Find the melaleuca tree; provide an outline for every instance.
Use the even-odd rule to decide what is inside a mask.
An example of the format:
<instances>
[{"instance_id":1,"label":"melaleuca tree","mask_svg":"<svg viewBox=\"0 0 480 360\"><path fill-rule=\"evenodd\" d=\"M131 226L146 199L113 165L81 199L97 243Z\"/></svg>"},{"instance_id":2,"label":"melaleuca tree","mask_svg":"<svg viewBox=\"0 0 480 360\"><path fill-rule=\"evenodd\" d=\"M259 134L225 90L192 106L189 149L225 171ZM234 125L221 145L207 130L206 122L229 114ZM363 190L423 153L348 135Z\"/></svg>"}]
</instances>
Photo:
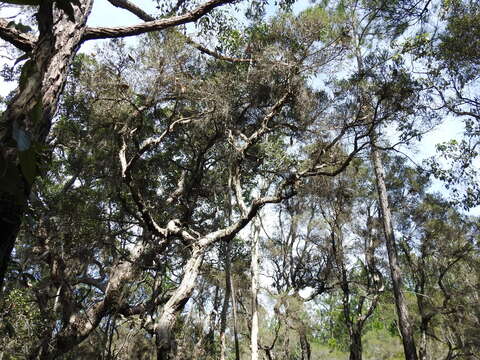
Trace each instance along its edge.
<instances>
[{"instance_id":1,"label":"melaleuca tree","mask_svg":"<svg viewBox=\"0 0 480 360\"><path fill-rule=\"evenodd\" d=\"M345 168L355 153L365 145L362 133L355 133L352 153L333 158L329 153L356 123L342 123L337 135L323 133L316 122L327 98L309 87L306 81L314 63L316 69L335 59L342 46L329 40L336 37L335 22L326 11L321 18L304 14L298 19L292 16L282 17L270 33L266 27L254 27L247 36L257 36L269 46L248 49L248 37L241 44L250 57L227 59L214 54L191 57L192 44L176 32L146 36L139 48L129 50L118 39L94 57L79 57L72 68L72 74L51 139L53 168L32 194L31 225L24 228L27 236L16 254L23 265L22 275L30 274L35 280L31 291L37 294L38 305L48 323L33 341L36 345L30 355L42 358L55 358L69 352L99 329L106 334L111 319L120 316L139 320L131 322L153 338L158 359L171 358L175 346L173 331L176 319L193 293L201 265L213 244L231 241L266 203L276 203L293 196L300 178L317 175L334 176ZM289 138L299 137L314 125L318 127L312 133L323 138L323 145L317 145L315 159L289 168L284 160ZM259 177L265 177L271 185L267 192L259 195L254 190ZM307 21L299 35L293 25L301 20ZM298 47L286 46L285 39L298 43Z\"/></svg>"},{"instance_id":2,"label":"melaleuca tree","mask_svg":"<svg viewBox=\"0 0 480 360\"><path fill-rule=\"evenodd\" d=\"M399 241L399 257L406 280L406 287L409 292L407 299L409 308L413 316L419 347L418 357L422 359L435 358L452 358L456 356L470 356L469 352L475 353L472 349L476 346L471 337L471 324L467 325L465 330L457 327L454 318L459 317L469 305L459 306L453 305L450 293L455 288L462 288L465 293L465 304L472 304L471 296L476 296L476 291L471 286L471 278L465 281L456 277L466 263L470 268L469 273L476 273L478 252L477 248L478 228L477 219L463 215L453 207L439 194L431 194L427 191L430 184L428 175L415 167L410 167L405 159L398 157L384 158L387 170L386 182L392 199L392 213L394 217ZM441 329L452 328L456 329L445 332Z\"/></svg>"},{"instance_id":3,"label":"melaleuca tree","mask_svg":"<svg viewBox=\"0 0 480 360\"><path fill-rule=\"evenodd\" d=\"M273 321L274 336L270 335L268 341L263 339L262 348L269 357L288 357L297 354L300 359L310 359L316 356L310 345L314 324L309 321L306 304L331 288L332 259L322 238L318 220L315 215L318 211L318 205L306 194L301 194L298 198L289 200L286 204L278 208L277 222L273 232L266 234L267 238L264 247L268 260L265 266L269 281L268 292L275 304L273 318L269 321ZM307 295L300 295L307 290Z\"/></svg>"},{"instance_id":4,"label":"melaleuca tree","mask_svg":"<svg viewBox=\"0 0 480 360\"><path fill-rule=\"evenodd\" d=\"M169 12L158 14L158 20L154 17L135 26L113 27L87 27L94 0L62 1L13 1L7 2L22 5L34 5L36 11L34 31L23 25L19 19L8 20L4 18L0 18L0 38L24 53L19 61L26 60L23 64L16 91L9 101L1 120L1 192L0 217L5 239L0 246L0 283L2 283L9 259L33 183L39 174L42 163L41 157L44 152L50 152L46 149L47 141L67 75L68 69L80 46L85 42L90 40L128 37L161 30L195 21L220 6L233 1L213 0L205 3L183 2L181 10L178 6L167 6ZM108 1L113 5L144 19L145 12L134 4L123 0L121 1Z\"/></svg>"},{"instance_id":5,"label":"melaleuca tree","mask_svg":"<svg viewBox=\"0 0 480 360\"><path fill-rule=\"evenodd\" d=\"M385 44L384 39L394 40L397 35L398 27L391 28L382 16L383 3L368 4L365 8L354 3L345 5L349 30L349 42L351 54L355 62L355 71L347 83L351 90L350 113L362 120L366 126L370 126L369 133L372 166L374 170L379 201L394 293L406 359L417 359L413 329L404 292L402 274L397 255L397 246L393 229L391 212L381 155L381 149L390 146L382 144L382 136L386 130L396 126L401 133L400 140L404 141L418 135L423 121L429 122L430 118L428 108L423 101L421 87L404 65L401 52ZM405 13L405 22L409 18Z\"/></svg>"},{"instance_id":6,"label":"melaleuca tree","mask_svg":"<svg viewBox=\"0 0 480 360\"><path fill-rule=\"evenodd\" d=\"M382 243L380 233L377 205L372 190L371 175L362 163L358 160L352 168L333 180L330 184L326 183L316 186L320 210L325 227L324 241L328 244L329 250L333 259L333 272L341 298L342 310L341 317L348 333L350 360L362 359L362 336L366 325L369 319L373 314L379 302L380 296L385 288L382 262L378 258L378 251Z\"/></svg>"},{"instance_id":7,"label":"melaleuca tree","mask_svg":"<svg viewBox=\"0 0 480 360\"><path fill-rule=\"evenodd\" d=\"M372 198L373 185L358 157L376 153L377 185L382 183L383 219L390 213L400 222L402 205L417 212L420 185L408 189L402 181L417 170L402 168L399 160L390 162L383 152L395 147L385 140L394 128L401 133L400 141L405 143L421 134L420 120L430 120L421 91L422 85L407 67L411 49L408 40L402 49L389 41L403 41L410 22L423 17L424 10L403 1L390 4L385 2L317 4L296 15L284 12L265 21L260 4L250 12L252 23L211 29L205 37L189 37L177 30L144 36L133 49L118 39L91 55L79 55L70 65L70 74L52 130L42 132L44 140L35 139L35 158L45 175L33 188L5 290L7 310L15 301L31 303L34 310L2 312L9 356L29 356L33 358L90 357L94 356L135 358L140 356L172 359L176 352L188 358L219 358L249 356L250 321L255 297L250 295L248 240L240 234L267 203L283 203L278 209L264 211L264 219L278 214L278 232L255 231L266 255L258 257L274 281L269 289L275 304L272 314L258 305L259 322L258 351L268 357L315 359L325 349L320 325L311 320L311 307L299 293L307 290L317 304L329 296L331 308L330 340L351 348L352 359L361 357L362 336L386 318L391 340L399 333L391 316L381 317L374 308L393 310L393 300L386 294L380 297L381 277L387 273L376 256L381 253L378 204ZM445 251L445 270L439 276L426 261L423 270L415 271L422 248L409 243L397 264L411 270L404 288L413 291L424 269L428 279L422 289L433 294L435 305L419 303L419 317L412 316L414 327L408 332L400 321L408 359L416 358L413 342L416 328L425 335L437 325L425 320L431 307L439 311L432 317L449 327L446 356L471 356L475 342L472 335L476 318L464 328L456 326L453 319L465 319L466 311L453 312L453 298L460 293L452 283L457 271L474 271L473 251L450 267L456 253ZM114 1L147 22L141 32L160 21L129 3ZM459 306L471 309L476 287L472 277L460 287L470 295ZM407 292L399 309L414 309L415 296ZM7 173L31 173L16 153L19 168L7 167ZM19 45L25 36L4 28L2 36L14 36ZM42 131L49 127L53 113L43 114ZM167 13L183 11L181 3L163 9ZM26 344L22 348L12 335L16 330ZM390 252L397 245L385 230ZM188 13L182 22L200 15L201 11ZM405 223L426 223L425 219L407 219ZM387 177L378 176L385 162ZM14 323L15 314L29 320ZM456 219L448 217L441 220L458 224ZM116 35L134 35L117 29ZM462 227L462 231L474 233L471 227ZM11 214L23 213L22 205ZM433 289L436 280L441 290ZM398 280L395 292L398 303Z\"/></svg>"}]
</instances>

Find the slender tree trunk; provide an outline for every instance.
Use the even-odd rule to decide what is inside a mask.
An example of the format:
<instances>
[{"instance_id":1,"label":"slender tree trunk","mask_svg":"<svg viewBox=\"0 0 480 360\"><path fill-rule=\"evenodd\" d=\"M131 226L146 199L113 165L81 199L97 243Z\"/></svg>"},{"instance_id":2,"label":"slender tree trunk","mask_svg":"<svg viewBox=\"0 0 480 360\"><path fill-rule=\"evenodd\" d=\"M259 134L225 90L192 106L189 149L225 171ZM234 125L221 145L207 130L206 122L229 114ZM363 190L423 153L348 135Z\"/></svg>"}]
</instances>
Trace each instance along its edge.
<instances>
[{"instance_id":1,"label":"slender tree trunk","mask_svg":"<svg viewBox=\"0 0 480 360\"><path fill-rule=\"evenodd\" d=\"M380 205L387 250L392 280L395 303L399 320L399 324L406 360L417 360L416 348L414 338L413 331L403 290L403 282L402 275L398 260L395 238L392 224L392 220L387 191L385 183L385 175L380 152L375 143L375 133L371 137L371 153Z\"/></svg>"},{"instance_id":2,"label":"slender tree trunk","mask_svg":"<svg viewBox=\"0 0 480 360\"><path fill-rule=\"evenodd\" d=\"M240 352L239 348L238 331L237 311L236 296L235 289L233 281L230 282L231 286L232 307L233 311L233 327L234 333L235 355L235 360L240 360Z\"/></svg>"},{"instance_id":3,"label":"slender tree trunk","mask_svg":"<svg viewBox=\"0 0 480 360\"><path fill-rule=\"evenodd\" d=\"M75 6L75 22L71 21L64 12L54 8L52 2L42 1L38 9L39 35L38 40L32 46L30 59L22 67L22 80L13 99L8 105L0 121L0 228L2 232L0 244L0 290L2 287L9 260L19 229L33 181L36 176L38 160L37 155L38 148L44 146L67 74L67 70L80 45L86 26L86 22L94 0L79 0L80 7Z\"/></svg>"},{"instance_id":4,"label":"slender tree trunk","mask_svg":"<svg viewBox=\"0 0 480 360\"><path fill-rule=\"evenodd\" d=\"M418 352L419 360L427 360L428 357L427 352L427 330L429 326L429 318L427 318L425 310L425 301L424 297L425 291L425 277L423 273L419 270L417 286L415 290L417 302L417 306L419 311L420 319L420 331L419 348Z\"/></svg>"},{"instance_id":5,"label":"slender tree trunk","mask_svg":"<svg viewBox=\"0 0 480 360\"><path fill-rule=\"evenodd\" d=\"M216 356L215 345L215 333L217 321L217 317L220 300L220 288L217 284L215 287L215 292L213 304L213 308L210 314L208 328L208 332L206 336L205 343L206 353L211 356Z\"/></svg>"},{"instance_id":6,"label":"slender tree trunk","mask_svg":"<svg viewBox=\"0 0 480 360\"><path fill-rule=\"evenodd\" d=\"M420 332L421 330L421 335L419 351L419 360L427 360L427 344L426 327L425 329L422 325Z\"/></svg>"},{"instance_id":7,"label":"slender tree trunk","mask_svg":"<svg viewBox=\"0 0 480 360\"><path fill-rule=\"evenodd\" d=\"M175 324L177 315L183 308L188 301L194 288L194 287L204 255L205 249L200 246L192 251L192 254L186 265L182 281L174 293L163 307L161 314L154 325L154 329L156 340L157 360L172 360L175 355L176 346L172 330Z\"/></svg>"},{"instance_id":8,"label":"slender tree trunk","mask_svg":"<svg viewBox=\"0 0 480 360\"><path fill-rule=\"evenodd\" d=\"M304 360L310 360L311 358L311 349L307 336L305 326L302 322L301 327L299 333L300 342L301 350L301 359Z\"/></svg>"},{"instance_id":9,"label":"slender tree trunk","mask_svg":"<svg viewBox=\"0 0 480 360\"><path fill-rule=\"evenodd\" d=\"M267 358L267 360L274 360L273 355L272 357L271 350L269 349L265 349L265 354Z\"/></svg>"},{"instance_id":10,"label":"slender tree trunk","mask_svg":"<svg viewBox=\"0 0 480 360\"><path fill-rule=\"evenodd\" d=\"M384 231L392 281L395 301L404 350L406 360L417 360L417 355L413 332L403 291L403 282L402 275L398 260L396 245L393 229L391 214L385 180L384 170L379 149L376 147L377 133L373 127L370 134L371 151L371 155L375 176L376 184L382 216L382 220ZM372 124L368 125L374 127L377 120L374 118L372 106L364 88L361 87L360 105L362 109L364 117ZM356 28L358 24L353 22L354 36L356 45L355 54L359 74L364 72L364 66L362 52L360 48L360 43Z\"/></svg>"},{"instance_id":11,"label":"slender tree trunk","mask_svg":"<svg viewBox=\"0 0 480 360\"><path fill-rule=\"evenodd\" d=\"M350 337L350 353L349 360L362 360L362 347L361 330L359 329L355 329L351 332Z\"/></svg>"},{"instance_id":12,"label":"slender tree trunk","mask_svg":"<svg viewBox=\"0 0 480 360\"><path fill-rule=\"evenodd\" d=\"M258 257L259 249L259 234L260 230L259 221L257 217L253 224L253 237L251 247L251 288L252 304L251 327L251 360L258 360L259 357L258 352L258 334L259 330L258 309L258 297L259 275L259 261Z\"/></svg>"},{"instance_id":13,"label":"slender tree trunk","mask_svg":"<svg viewBox=\"0 0 480 360\"><path fill-rule=\"evenodd\" d=\"M224 243L225 269L225 289L224 300L222 308L221 316L220 333L220 360L225 360L226 346L226 330L228 311L230 300L231 294L231 290L230 253L230 242Z\"/></svg>"}]
</instances>

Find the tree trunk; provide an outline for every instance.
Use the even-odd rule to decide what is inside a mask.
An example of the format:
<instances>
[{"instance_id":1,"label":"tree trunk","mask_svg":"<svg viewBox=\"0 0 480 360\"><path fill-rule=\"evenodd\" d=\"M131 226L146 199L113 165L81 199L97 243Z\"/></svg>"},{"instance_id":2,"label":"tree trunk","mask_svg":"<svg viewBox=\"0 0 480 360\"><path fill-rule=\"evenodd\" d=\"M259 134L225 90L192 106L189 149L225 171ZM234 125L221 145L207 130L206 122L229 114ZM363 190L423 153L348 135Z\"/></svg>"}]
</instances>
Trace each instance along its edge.
<instances>
[{"instance_id":1,"label":"tree trunk","mask_svg":"<svg viewBox=\"0 0 480 360\"><path fill-rule=\"evenodd\" d=\"M406 360L417 360L416 348L411 324L408 312L407 305L403 291L403 282L401 270L398 261L396 245L392 222L391 214L385 181L384 170L380 152L376 146L375 141L375 133L371 137L371 153L377 186L377 188L382 215L383 225L390 268L392 280L395 303L399 321L399 325L403 343Z\"/></svg>"},{"instance_id":2,"label":"tree trunk","mask_svg":"<svg viewBox=\"0 0 480 360\"><path fill-rule=\"evenodd\" d=\"M421 330L421 335L419 353L419 360L427 360L427 344L426 329L422 327Z\"/></svg>"},{"instance_id":3,"label":"tree trunk","mask_svg":"<svg viewBox=\"0 0 480 360\"><path fill-rule=\"evenodd\" d=\"M251 247L251 276L252 308L251 331L251 360L258 360L258 334L259 330L258 313L258 297L259 275L259 261L258 257L259 249L259 236L260 228L258 219L255 219L253 226L253 237Z\"/></svg>"},{"instance_id":4,"label":"tree trunk","mask_svg":"<svg viewBox=\"0 0 480 360\"><path fill-rule=\"evenodd\" d=\"M233 281L230 282L231 286L232 307L233 311L233 326L234 334L235 354L235 360L240 360L239 340L238 339L238 327L237 314L236 295L234 286Z\"/></svg>"},{"instance_id":5,"label":"tree trunk","mask_svg":"<svg viewBox=\"0 0 480 360\"><path fill-rule=\"evenodd\" d=\"M14 199L10 200L0 189L0 227L3 233L0 243L0 297L3 296L3 283L9 260L19 229L25 205L23 204L18 204Z\"/></svg>"},{"instance_id":6,"label":"tree trunk","mask_svg":"<svg viewBox=\"0 0 480 360\"><path fill-rule=\"evenodd\" d=\"M2 231L2 238L0 244L0 290L2 287L9 260L19 229L33 181L38 174L38 149L44 147L58 103L58 100L65 83L68 68L80 45L86 26L86 22L94 0L79 0L80 8L74 5L75 22L71 21L63 11L53 8L52 2L43 1L38 9L39 37L33 47L30 59L23 65L21 80L16 94L7 107L0 122L0 227Z\"/></svg>"},{"instance_id":7,"label":"tree trunk","mask_svg":"<svg viewBox=\"0 0 480 360\"><path fill-rule=\"evenodd\" d=\"M172 360L175 358L176 346L174 339L170 330L170 326L168 323L160 325L155 334L156 351L157 355L157 360Z\"/></svg>"},{"instance_id":8,"label":"tree trunk","mask_svg":"<svg viewBox=\"0 0 480 360\"><path fill-rule=\"evenodd\" d=\"M355 330L350 334L350 353L349 360L362 360L362 346L361 331Z\"/></svg>"},{"instance_id":9,"label":"tree trunk","mask_svg":"<svg viewBox=\"0 0 480 360\"><path fill-rule=\"evenodd\" d=\"M299 332L301 351L301 359L304 360L310 360L311 356L311 349L307 336L305 326L304 324L301 324L300 332Z\"/></svg>"},{"instance_id":10,"label":"tree trunk","mask_svg":"<svg viewBox=\"0 0 480 360\"><path fill-rule=\"evenodd\" d=\"M226 336L225 332L226 330L228 310L230 301L231 293L231 288L230 255L230 242L224 243L225 269L225 289L224 300L222 308L221 316L220 333L220 360L225 360L226 344Z\"/></svg>"},{"instance_id":11,"label":"tree trunk","mask_svg":"<svg viewBox=\"0 0 480 360\"><path fill-rule=\"evenodd\" d=\"M175 355L176 346L172 331L176 320L177 315L183 308L188 301L193 291L205 251L203 247L197 247L192 252L192 254L186 265L183 277L180 285L164 306L161 314L154 325L154 329L156 340L157 360L172 360Z\"/></svg>"}]
</instances>

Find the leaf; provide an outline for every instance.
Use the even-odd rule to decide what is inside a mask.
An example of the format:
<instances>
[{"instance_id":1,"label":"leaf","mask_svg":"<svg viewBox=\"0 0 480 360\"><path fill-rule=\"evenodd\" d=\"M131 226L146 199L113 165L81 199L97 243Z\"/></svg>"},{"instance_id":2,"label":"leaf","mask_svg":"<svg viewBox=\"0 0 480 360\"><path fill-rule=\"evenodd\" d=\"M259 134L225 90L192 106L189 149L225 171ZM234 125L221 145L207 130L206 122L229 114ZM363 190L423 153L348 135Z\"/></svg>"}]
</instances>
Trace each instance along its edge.
<instances>
[{"instance_id":1,"label":"leaf","mask_svg":"<svg viewBox=\"0 0 480 360\"><path fill-rule=\"evenodd\" d=\"M5 329L8 334L7 336L9 336L11 338L15 337L16 333L14 328L12 324L8 321L6 321L5 324Z\"/></svg>"},{"instance_id":2,"label":"leaf","mask_svg":"<svg viewBox=\"0 0 480 360\"><path fill-rule=\"evenodd\" d=\"M33 31L33 30L30 26L22 24L23 23L18 23L16 27L16 29L23 33L28 33Z\"/></svg>"},{"instance_id":3,"label":"leaf","mask_svg":"<svg viewBox=\"0 0 480 360\"><path fill-rule=\"evenodd\" d=\"M7 28L14 28L19 31L23 33L27 33L32 31L32 29L30 26L22 24L21 22L17 23L15 21L11 21L7 24Z\"/></svg>"}]
</instances>

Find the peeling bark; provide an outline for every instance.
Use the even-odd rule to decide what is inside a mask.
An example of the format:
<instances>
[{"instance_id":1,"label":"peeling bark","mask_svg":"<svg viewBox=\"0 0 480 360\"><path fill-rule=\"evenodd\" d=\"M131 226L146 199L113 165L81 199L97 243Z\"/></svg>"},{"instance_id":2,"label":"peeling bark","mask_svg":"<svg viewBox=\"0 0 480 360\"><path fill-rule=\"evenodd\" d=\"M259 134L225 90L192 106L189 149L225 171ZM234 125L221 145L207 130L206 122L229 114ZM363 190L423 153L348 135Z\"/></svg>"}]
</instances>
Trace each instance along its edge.
<instances>
[{"instance_id":1,"label":"peeling bark","mask_svg":"<svg viewBox=\"0 0 480 360\"><path fill-rule=\"evenodd\" d=\"M17 235L28 197L30 193L32 179L26 178L19 164L19 150L28 150L32 147L45 144L57 106L67 75L68 67L80 45L83 34L86 28L86 21L89 15L93 4L93 0L80 0L81 7L74 6L76 22L72 22L64 12L58 9L54 9L51 2L42 2L39 8L37 17L39 21L39 37L33 45L30 59L23 67L22 71L24 75L15 96L9 104L0 122L0 170L2 174L0 181L0 227L3 233L0 249L0 288L1 288L12 249ZM26 41L31 39L19 36L9 40L5 35L6 28L0 25L2 37L16 46L23 50L27 50ZM20 147L19 133L23 137L22 142L27 142Z\"/></svg>"},{"instance_id":2,"label":"peeling bark","mask_svg":"<svg viewBox=\"0 0 480 360\"><path fill-rule=\"evenodd\" d=\"M168 360L172 359L175 353L175 342L172 330L175 323L177 314L180 312L188 301L193 291L205 251L205 248L197 247L193 252L185 267L184 274L180 285L164 306L160 315L154 325L154 330L156 337L157 360Z\"/></svg>"}]
</instances>

